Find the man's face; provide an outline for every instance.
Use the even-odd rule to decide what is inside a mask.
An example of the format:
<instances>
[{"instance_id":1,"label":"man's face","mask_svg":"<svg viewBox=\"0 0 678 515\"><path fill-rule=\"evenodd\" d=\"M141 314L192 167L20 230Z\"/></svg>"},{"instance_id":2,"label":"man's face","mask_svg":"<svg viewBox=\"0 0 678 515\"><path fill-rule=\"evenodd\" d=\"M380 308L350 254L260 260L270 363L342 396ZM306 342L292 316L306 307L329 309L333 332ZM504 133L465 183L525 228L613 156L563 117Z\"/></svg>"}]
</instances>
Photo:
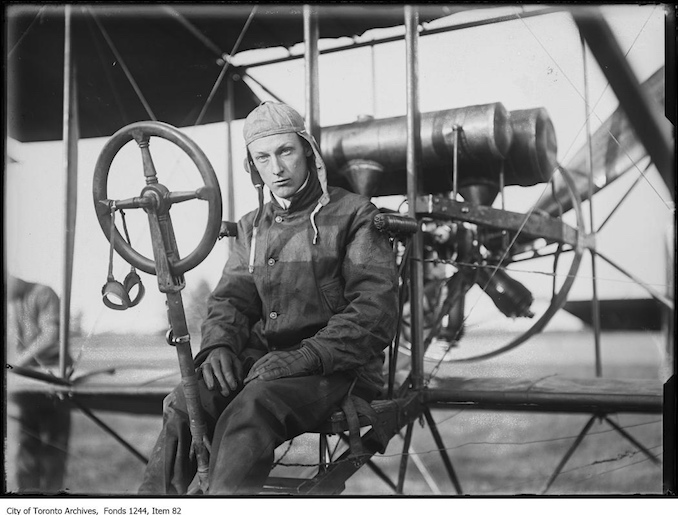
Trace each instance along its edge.
<instances>
[{"instance_id":1,"label":"man's face","mask_svg":"<svg viewBox=\"0 0 678 515\"><path fill-rule=\"evenodd\" d=\"M300 137L295 133L284 133L260 138L249 144L248 148L255 165L267 187L276 195L282 198L287 199L296 193L305 181L308 175L307 158L311 153L311 149L304 146Z\"/></svg>"}]
</instances>

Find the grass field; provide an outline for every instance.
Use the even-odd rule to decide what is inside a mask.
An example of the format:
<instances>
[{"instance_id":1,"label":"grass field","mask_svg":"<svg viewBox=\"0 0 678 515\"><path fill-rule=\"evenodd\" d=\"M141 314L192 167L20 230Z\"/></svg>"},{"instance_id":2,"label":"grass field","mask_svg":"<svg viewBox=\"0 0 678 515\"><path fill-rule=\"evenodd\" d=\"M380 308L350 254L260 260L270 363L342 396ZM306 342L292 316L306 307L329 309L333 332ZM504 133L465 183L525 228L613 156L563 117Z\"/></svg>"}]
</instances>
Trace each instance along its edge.
<instances>
[{"instance_id":1,"label":"grass field","mask_svg":"<svg viewBox=\"0 0 678 515\"><path fill-rule=\"evenodd\" d=\"M433 414L465 494L481 496L539 494L557 465L589 419L589 415L548 414L461 410L434 410ZM547 494L585 495L662 494L662 470L606 423L596 421ZM143 464L81 413L74 411L66 487L71 494L100 495L134 495L143 474ZM444 364L438 373L468 376L543 376L555 374L570 377L591 377L592 371L590 333L545 332L504 357L472 365ZM660 352L662 341L659 333L604 333L603 346L604 377L652 378L660 381L664 370ZM404 491L406 495L454 495L455 491L447 475L428 427L416 423ZM100 363L106 355L109 364L125 355L125 348L135 348L136 355L172 366L174 356L158 343L132 337L109 336L88 344L92 362ZM99 412L98 416L122 435L145 456L149 454L161 426L161 417ZM661 460L663 448L661 415L617 414L612 418ZM313 464L317 458L317 437L305 435L278 449L279 456L286 452L284 464ZM393 491L364 466L346 484L345 495L392 495ZM376 455L374 461L393 481L397 480L403 440L396 435L383 455ZM277 466L273 475L310 474L310 467ZM122 348L113 346L114 341L126 342Z\"/></svg>"}]
</instances>

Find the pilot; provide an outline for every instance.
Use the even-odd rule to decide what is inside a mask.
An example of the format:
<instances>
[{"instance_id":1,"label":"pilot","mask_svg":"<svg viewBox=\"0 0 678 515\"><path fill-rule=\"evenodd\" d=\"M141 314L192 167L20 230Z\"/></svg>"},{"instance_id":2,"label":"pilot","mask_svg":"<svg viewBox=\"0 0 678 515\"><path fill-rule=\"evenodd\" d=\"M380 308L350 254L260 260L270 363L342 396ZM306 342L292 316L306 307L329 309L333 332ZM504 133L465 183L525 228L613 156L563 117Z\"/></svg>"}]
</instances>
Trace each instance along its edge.
<instances>
[{"instance_id":1,"label":"pilot","mask_svg":"<svg viewBox=\"0 0 678 515\"><path fill-rule=\"evenodd\" d=\"M315 428L329 416L349 391L369 401L379 396L383 385L384 350L395 336L398 310L397 271L388 238L374 228L373 219L378 209L366 198L327 184L326 168L314 139L305 129L303 119L294 109L282 103L264 102L250 113L243 128L247 152L246 167L258 192L259 207L238 221L237 240L220 279L208 301L208 312L202 326L201 348L194 360L198 368L201 402L211 438L208 494L254 494L260 491L274 463L274 450L283 442ZM198 468L190 449L189 422L182 387L178 386L164 401L163 426L140 486L140 494L185 494ZM270 202L263 203L263 184L271 191Z\"/></svg>"}]
</instances>

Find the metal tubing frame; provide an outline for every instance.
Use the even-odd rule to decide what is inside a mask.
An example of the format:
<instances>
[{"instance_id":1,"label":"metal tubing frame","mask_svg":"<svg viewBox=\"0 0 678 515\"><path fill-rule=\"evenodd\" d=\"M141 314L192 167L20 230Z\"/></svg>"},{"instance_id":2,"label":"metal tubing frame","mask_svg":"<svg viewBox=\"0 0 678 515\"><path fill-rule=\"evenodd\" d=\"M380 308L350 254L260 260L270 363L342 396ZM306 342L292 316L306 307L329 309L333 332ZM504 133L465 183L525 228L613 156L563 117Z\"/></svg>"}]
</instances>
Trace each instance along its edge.
<instances>
[{"instance_id":1,"label":"metal tubing frame","mask_svg":"<svg viewBox=\"0 0 678 515\"><path fill-rule=\"evenodd\" d=\"M653 455L650 451L622 427L615 422L606 414L601 417L606 421L621 435L631 443L650 459L655 465L659 465L659 461L657 457Z\"/></svg>"},{"instance_id":2,"label":"metal tubing frame","mask_svg":"<svg viewBox=\"0 0 678 515\"><path fill-rule=\"evenodd\" d=\"M595 237L596 233L594 221L594 209L593 205L594 193L593 170L593 152L590 122L590 117L591 113L589 105L588 70L586 63L586 44L583 36L580 32L580 37L582 49L583 73L584 78L585 120L586 133L588 152L588 172L589 230L590 236ZM594 335L595 371L597 377L602 377L601 338L600 309L598 291L596 256L594 252L591 252L592 292L592 304L591 304Z\"/></svg>"},{"instance_id":3,"label":"metal tubing frame","mask_svg":"<svg viewBox=\"0 0 678 515\"><path fill-rule=\"evenodd\" d=\"M318 44L319 34L318 15L314 7L304 4L303 9L304 43L305 75L305 106L306 108L305 119L307 129L320 145L319 106L319 74L318 67L319 55Z\"/></svg>"},{"instance_id":4,"label":"metal tubing frame","mask_svg":"<svg viewBox=\"0 0 678 515\"><path fill-rule=\"evenodd\" d=\"M402 494L404 485L409 455L409 449L412 437L414 421L410 421L407 426L406 433L404 440L399 469L398 478L397 488L396 492L399 494Z\"/></svg>"},{"instance_id":5,"label":"metal tubing frame","mask_svg":"<svg viewBox=\"0 0 678 515\"><path fill-rule=\"evenodd\" d=\"M580 433L575 441L568 450L559 463L549 479L541 494L545 494L558 476L567 462L581 443L596 419L604 420L617 432L637 448L656 466L660 466L660 461L643 445L632 436L625 429L609 418L608 413L602 414L594 414L589 420Z\"/></svg>"},{"instance_id":6,"label":"metal tubing frame","mask_svg":"<svg viewBox=\"0 0 678 515\"><path fill-rule=\"evenodd\" d=\"M430 29L424 28L418 31L420 36L425 36L438 34L478 27L498 23L514 21L539 16L547 15L567 11L567 7L561 7L554 6L527 12L522 12L519 16L515 15L509 15L499 16L482 20L468 22L442 27ZM403 41L404 35L397 35L382 38L378 38L364 42L355 42L321 50L320 53L322 55L360 48L399 41ZM291 61L299 59L303 57L302 55L288 55L288 56L257 61L247 64L241 65L246 68L252 68Z\"/></svg>"},{"instance_id":7,"label":"metal tubing frame","mask_svg":"<svg viewBox=\"0 0 678 515\"><path fill-rule=\"evenodd\" d=\"M62 378L67 378L67 362L66 358L69 352L70 318L75 232L77 205L77 164L78 122L76 86L72 47L72 6L66 4L65 10L63 108L63 127L64 161L66 205L64 223L64 231L65 235L63 250L64 259L62 285L62 296L60 304L59 347L59 370Z\"/></svg>"},{"instance_id":8,"label":"metal tubing frame","mask_svg":"<svg viewBox=\"0 0 678 515\"><path fill-rule=\"evenodd\" d=\"M397 487L395 483L389 478L385 472L370 459L366 464L370 470L374 473L395 492L397 492ZM340 433L339 435L342 441L347 444L350 444L350 440L345 433Z\"/></svg>"},{"instance_id":9,"label":"metal tubing frame","mask_svg":"<svg viewBox=\"0 0 678 515\"><path fill-rule=\"evenodd\" d=\"M232 74L228 74L226 81L226 97L224 103L225 141L226 165L226 220L231 222L235 221L235 200L234 177L235 170L233 159L232 130L232 123L235 117L234 88L234 79ZM235 244L234 238L228 238L228 254L230 258Z\"/></svg>"},{"instance_id":10,"label":"metal tubing frame","mask_svg":"<svg viewBox=\"0 0 678 515\"><path fill-rule=\"evenodd\" d=\"M450 458L445 448L443 441L436 424L432 416L428 407L424 407L423 413L429 425L430 430L438 449L447 472L453 485L454 485L457 494L461 495L463 492Z\"/></svg>"},{"instance_id":11,"label":"metal tubing frame","mask_svg":"<svg viewBox=\"0 0 678 515\"><path fill-rule=\"evenodd\" d=\"M592 426L598 415L593 415L587 422L575 441L563 457L550 477L541 493L542 495L546 493L562 470L562 469L578 447Z\"/></svg>"},{"instance_id":12,"label":"metal tubing frame","mask_svg":"<svg viewBox=\"0 0 678 515\"><path fill-rule=\"evenodd\" d=\"M416 6L406 5L404 9L404 13L406 33L406 54L407 142L407 197L409 209L409 216L416 219L417 197L421 181L419 166L421 152L420 135L420 116L418 100L418 70L417 66L418 58L418 14ZM418 230L412 237L411 278L412 348L412 385L415 390L423 388L423 234Z\"/></svg>"},{"instance_id":13,"label":"metal tubing frame","mask_svg":"<svg viewBox=\"0 0 678 515\"><path fill-rule=\"evenodd\" d=\"M147 464L149 460L140 452L103 421L96 416L93 412L74 398L70 396L65 397L78 408L83 413L99 426L102 429L122 445L131 453L144 464Z\"/></svg>"}]
</instances>

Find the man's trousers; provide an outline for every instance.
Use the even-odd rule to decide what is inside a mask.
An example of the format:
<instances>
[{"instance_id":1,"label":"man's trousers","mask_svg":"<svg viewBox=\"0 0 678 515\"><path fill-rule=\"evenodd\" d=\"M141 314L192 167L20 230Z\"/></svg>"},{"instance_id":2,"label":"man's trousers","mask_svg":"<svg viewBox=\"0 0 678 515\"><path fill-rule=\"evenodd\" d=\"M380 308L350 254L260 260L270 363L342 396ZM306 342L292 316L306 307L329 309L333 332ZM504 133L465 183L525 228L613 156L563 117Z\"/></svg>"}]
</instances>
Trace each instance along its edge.
<instances>
[{"instance_id":1,"label":"man's trousers","mask_svg":"<svg viewBox=\"0 0 678 515\"><path fill-rule=\"evenodd\" d=\"M63 489L66 469L71 421L70 409L67 403L51 395L31 392L23 392L10 395L8 413L13 420L8 425L8 445L16 445L16 490L22 493L56 493ZM10 491L15 488L8 485Z\"/></svg>"},{"instance_id":2,"label":"man's trousers","mask_svg":"<svg viewBox=\"0 0 678 515\"><path fill-rule=\"evenodd\" d=\"M200 396L211 445L209 468L209 495L255 494L260 491L273 466L275 449L287 440L314 429L327 419L348 392L353 379L343 372L325 376L306 376L265 381L257 380L249 383L239 391L226 398L217 391L208 391L201 378L199 382ZM171 494L185 494L197 470L196 460L190 453L191 439L186 404L182 388L178 386L165 400L163 406L163 427L148 463L139 493L148 495Z\"/></svg>"}]
</instances>

